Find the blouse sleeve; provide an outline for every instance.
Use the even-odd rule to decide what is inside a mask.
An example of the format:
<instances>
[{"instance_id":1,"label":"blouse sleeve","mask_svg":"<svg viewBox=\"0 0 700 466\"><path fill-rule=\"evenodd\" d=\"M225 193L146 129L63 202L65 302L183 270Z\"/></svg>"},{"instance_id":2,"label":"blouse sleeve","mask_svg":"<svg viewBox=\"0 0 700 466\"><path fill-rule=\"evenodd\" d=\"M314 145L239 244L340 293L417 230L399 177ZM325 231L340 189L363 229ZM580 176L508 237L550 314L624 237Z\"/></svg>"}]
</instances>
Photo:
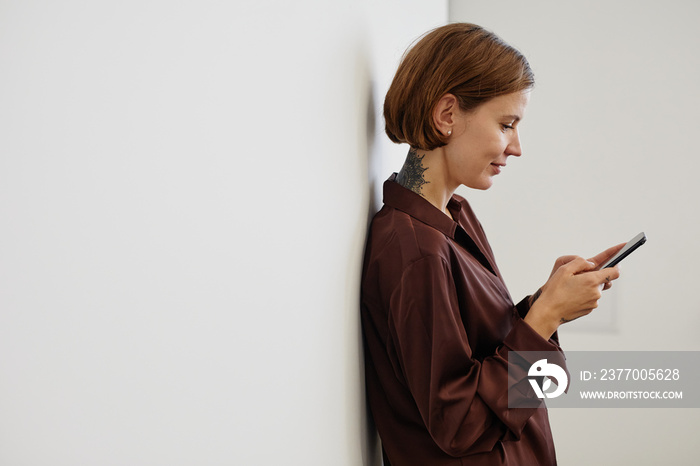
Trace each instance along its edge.
<instances>
[{"instance_id":1,"label":"blouse sleeve","mask_svg":"<svg viewBox=\"0 0 700 466\"><path fill-rule=\"evenodd\" d=\"M499 440L517 440L529 418L540 408L538 403L527 408L508 408L508 367L507 352L512 351L554 351L562 356L555 363L564 365L563 354L556 342L542 338L514 311L512 328L494 354L481 361L474 359L461 316L454 283L448 265L443 258L435 256L422 258L408 265L390 298L389 332L396 356L395 369L412 394L425 424L435 442L447 453L454 456L463 456L492 450Z\"/></svg>"}]
</instances>

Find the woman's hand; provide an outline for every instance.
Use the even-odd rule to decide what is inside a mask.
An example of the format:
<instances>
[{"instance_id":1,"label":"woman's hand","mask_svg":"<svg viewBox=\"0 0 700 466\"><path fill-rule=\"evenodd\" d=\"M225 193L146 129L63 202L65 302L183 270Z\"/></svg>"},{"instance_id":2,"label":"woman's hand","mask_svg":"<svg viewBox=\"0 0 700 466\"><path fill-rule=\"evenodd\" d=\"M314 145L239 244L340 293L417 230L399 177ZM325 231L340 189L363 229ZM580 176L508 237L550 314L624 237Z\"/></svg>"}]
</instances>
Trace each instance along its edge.
<instances>
[{"instance_id":1,"label":"woman's hand","mask_svg":"<svg viewBox=\"0 0 700 466\"><path fill-rule=\"evenodd\" d=\"M531 308L524 320L544 338L549 339L561 324L571 321L588 314L597 307L603 289L608 289L613 281L619 277L619 269L615 267L601 270L595 270L620 250L625 244L621 244L610 248L587 260L577 256L563 256L557 259L549 279L545 285L531 298Z\"/></svg>"}]
</instances>

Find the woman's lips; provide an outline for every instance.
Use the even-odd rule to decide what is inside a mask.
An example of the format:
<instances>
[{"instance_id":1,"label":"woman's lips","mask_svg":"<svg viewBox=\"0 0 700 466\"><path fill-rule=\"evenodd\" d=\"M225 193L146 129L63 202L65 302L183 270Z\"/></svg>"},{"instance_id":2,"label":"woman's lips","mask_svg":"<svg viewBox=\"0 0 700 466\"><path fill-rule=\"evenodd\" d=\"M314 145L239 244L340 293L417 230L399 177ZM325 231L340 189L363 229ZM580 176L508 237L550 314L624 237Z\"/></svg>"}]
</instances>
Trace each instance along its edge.
<instances>
[{"instance_id":1,"label":"woman's lips","mask_svg":"<svg viewBox=\"0 0 700 466\"><path fill-rule=\"evenodd\" d=\"M490 163L493 168L495 174L500 174L503 167L505 167L505 164Z\"/></svg>"}]
</instances>

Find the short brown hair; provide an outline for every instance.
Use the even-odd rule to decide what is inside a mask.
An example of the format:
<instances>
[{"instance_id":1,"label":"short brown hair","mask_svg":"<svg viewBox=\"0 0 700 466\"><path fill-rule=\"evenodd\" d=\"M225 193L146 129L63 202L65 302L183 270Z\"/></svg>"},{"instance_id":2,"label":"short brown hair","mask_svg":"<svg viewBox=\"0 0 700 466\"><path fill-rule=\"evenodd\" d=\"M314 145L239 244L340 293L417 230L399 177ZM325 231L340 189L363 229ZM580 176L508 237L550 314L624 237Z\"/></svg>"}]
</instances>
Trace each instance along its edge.
<instances>
[{"instance_id":1,"label":"short brown hair","mask_svg":"<svg viewBox=\"0 0 700 466\"><path fill-rule=\"evenodd\" d=\"M446 145L446 139L434 126L432 114L436 104L447 93L455 95L462 111L470 111L494 97L528 89L534 86L534 75L528 62L522 54L493 33L475 24L463 23L454 23L431 30L405 53L385 98L384 107L385 129L389 138L395 143L407 143L412 147L425 150L430 150Z\"/></svg>"}]
</instances>

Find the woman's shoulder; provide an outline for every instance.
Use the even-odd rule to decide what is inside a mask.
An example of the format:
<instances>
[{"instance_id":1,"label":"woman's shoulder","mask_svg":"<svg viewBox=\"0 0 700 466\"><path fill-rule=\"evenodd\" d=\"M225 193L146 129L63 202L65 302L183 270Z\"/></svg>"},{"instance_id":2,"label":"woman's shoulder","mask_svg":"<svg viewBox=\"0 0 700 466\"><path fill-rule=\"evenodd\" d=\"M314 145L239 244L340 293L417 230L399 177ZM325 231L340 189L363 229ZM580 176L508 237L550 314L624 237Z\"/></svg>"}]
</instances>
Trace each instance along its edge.
<instances>
[{"instance_id":1,"label":"woman's shoulder","mask_svg":"<svg viewBox=\"0 0 700 466\"><path fill-rule=\"evenodd\" d=\"M385 205L377 214L371 223L367 245L369 253L377 259L382 258L400 263L406 266L413 262L426 257L437 256L445 258L449 258L449 242L444 233L400 210Z\"/></svg>"}]
</instances>

